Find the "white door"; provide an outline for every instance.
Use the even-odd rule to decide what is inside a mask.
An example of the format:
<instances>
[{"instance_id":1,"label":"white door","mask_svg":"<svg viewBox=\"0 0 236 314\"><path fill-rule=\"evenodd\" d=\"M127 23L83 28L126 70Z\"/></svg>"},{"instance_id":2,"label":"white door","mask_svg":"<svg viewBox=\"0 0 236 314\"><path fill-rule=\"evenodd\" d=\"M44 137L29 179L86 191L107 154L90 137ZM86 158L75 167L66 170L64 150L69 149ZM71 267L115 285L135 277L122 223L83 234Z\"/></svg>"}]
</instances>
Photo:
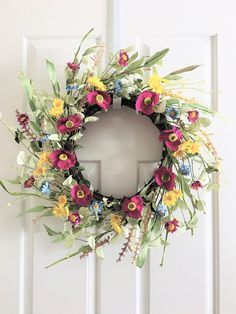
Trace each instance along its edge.
<instances>
[{"instance_id":1,"label":"white door","mask_svg":"<svg viewBox=\"0 0 236 314\"><path fill-rule=\"evenodd\" d=\"M212 0L187 1L181 0L171 3L167 1L116 0L81 0L61 1L0 0L0 38L1 42L0 73L0 101L1 111L5 119L14 123L14 109L23 107L24 99L20 84L16 78L18 72L23 68L39 88L48 89L48 79L45 64L45 57L54 60L61 81L65 62L70 61L81 37L93 26L96 30L85 45L106 42L107 52L129 46L134 43L141 54L149 54L169 46L170 52L159 72L163 73L192 64L202 64L201 68L186 76L198 80L205 80L205 90L212 90L212 94L198 95L221 113L213 129L220 156L224 159L221 191L204 196L207 203L207 213L201 220L194 237L184 234L174 238L168 250L164 267L159 267L161 250L154 247L144 268L140 270L130 263L130 255L120 263L115 263L122 242L105 249L106 259L101 261L92 256L82 260L74 258L47 270L44 266L65 255L65 248L60 244L52 244L44 231L43 222L33 225L30 216L20 220L14 218L24 204L16 203L1 191L0 204L0 314L77 314L171 314L232 314L236 312L236 268L235 206L233 198L235 187L234 179L236 175L233 158L234 134L233 123L223 116L231 116L233 121L235 58L236 53L234 11L233 1L218 3ZM160 152L153 148L158 133L147 120L125 111L118 108L101 117L101 121L88 128L83 140L86 147L80 154L92 183L106 193L116 195L130 194L150 176L154 163L160 156ZM15 171L11 166L14 162L19 149L5 129L1 128L0 178L13 178ZM132 154L127 156L122 149L131 144L137 147ZM103 147L109 143L109 154L98 151L98 146ZM114 171L112 177L117 176L117 180L111 180L110 171ZM117 138L117 132L122 135L122 143ZM130 133L130 127L136 131Z\"/></svg>"}]
</instances>

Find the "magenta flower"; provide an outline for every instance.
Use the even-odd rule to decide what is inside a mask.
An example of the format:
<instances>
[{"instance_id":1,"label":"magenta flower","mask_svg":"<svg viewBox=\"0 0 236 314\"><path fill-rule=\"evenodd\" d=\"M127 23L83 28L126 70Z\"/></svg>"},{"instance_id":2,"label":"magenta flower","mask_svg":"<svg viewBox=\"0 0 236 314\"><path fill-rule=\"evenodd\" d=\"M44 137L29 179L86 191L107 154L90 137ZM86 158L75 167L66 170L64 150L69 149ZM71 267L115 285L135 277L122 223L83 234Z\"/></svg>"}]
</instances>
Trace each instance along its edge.
<instances>
[{"instance_id":1,"label":"magenta flower","mask_svg":"<svg viewBox=\"0 0 236 314\"><path fill-rule=\"evenodd\" d=\"M136 110L145 114L148 115L152 114L154 111L154 106L158 104L159 100L159 94L157 94L151 91L143 91L138 97L136 101Z\"/></svg>"},{"instance_id":2,"label":"magenta flower","mask_svg":"<svg viewBox=\"0 0 236 314\"><path fill-rule=\"evenodd\" d=\"M90 203L92 196L92 194L89 188L84 184L79 184L81 185L75 184L71 189L71 195L74 202L80 207L82 206L82 207L86 206Z\"/></svg>"},{"instance_id":3,"label":"magenta flower","mask_svg":"<svg viewBox=\"0 0 236 314\"><path fill-rule=\"evenodd\" d=\"M55 150L57 151L53 151L49 156L50 160L51 160L53 167L60 169L67 170L74 166L76 162L76 158L74 154L68 151L60 150Z\"/></svg>"},{"instance_id":4,"label":"magenta flower","mask_svg":"<svg viewBox=\"0 0 236 314\"><path fill-rule=\"evenodd\" d=\"M29 117L27 113L21 113L17 110L16 109L16 114L18 123L22 126L23 129L27 128L29 123Z\"/></svg>"},{"instance_id":5,"label":"magenta flower","mask_svg":"<svg viewBox=\"0 0 236 314\"><path fill-rule=\"evenodd\" d=\"M122 51L120 51L119 56L119 60L118 62L120 66L126 66L128 65L129 57L127 53L128 52Z\"/></svg>"},{"instance_id":6,"label":"magenta flower","mask_svg":"<svg viewBox=\"0 0 236 314\"><path fill-rule=\"evenodd\" d=\"M92 91L87 94L87 102L92 105L97 105L102 108L102 109L107 110L111 102L111 99L109 94L105 92L99 91Z\"/></svg>"},{"instance_id":7,"label":"magenta flower","mask_svg":"<svg viewBox=\"0 0 236 314\"><path fill-rule=\"evenodd\" d=\"M24 188L30 188L34 185L35 179L33 176L30 176L24 183Z\"/></svg>"},{"instance_id":8,"label":"magenta flower","mask_svg":"<svg viewBox=\"0 0 236 314\"><path fill-rule=\"evenodd\" d=\"M198 181L194 181L191 185L192 189L197 190L201 188L203 188L203 186L201 182L197 180Z\"/></svg>"},{"instance_id":9,"label":"magenta flower","mask_svg":"<svg viewBox=\"0 0 236 314\"><path fill-rule=\"evenodd\" d=\"M180 140L182 139L183 135L176 127L172 127L174 128L170 130L166 130L162 132L161 133L159 137L160 141L164 142L167 147L173 151L176 151L181 142Z\"/></svg>"},{"instance_id":10,"label":"magenta flower","mask_svg":"<svg viewBox=\"0 0 236 314\"><path fill-rule=\"evenodd\" d=\"M75 114L65 118L59 118L57 121L57 128L60 133L69 133L78 129L79 129L82 123L82 121L80 115Z\"/></svg>"},{"instance_id":11,"label":"magenta flower","mask_svg":"<svg viewBox=\"0 0 236 314\"><path fill-rule=\"evenodd\" d=\"M138 195L137 195L130 198L125 198L122 204L122 211L128 215L131 218L137 219L141 217L141 214L144 207L144 205L142 197Z\"/></svg>"},{"instance_id":12,"label":"magenta flower","mask_svg":"<svg viewBox=\"0 0 236 314\"><path fill-rule=\"evenodd\" d=\"M79 215L78 211L74 211L70 212L70 213L68 217L68 221L70 221L73 226L74 226L80 223L81 219Z\"/></svg>"},{"instance_id":13,"label":"magenta flower","mask_svg":"<svg viewBox=\"0 0 236 314\"><path fill-rule=\"evenodd\" d=\"M171 169L167 168L162 166L157 169L156 170L154 174L156 183L160 186L163 186L166 190L170 191L174 189L175 188L175 184L176 174L171 171Z\"/></svg>"},{"instance_id":14,"label":"magenta flower","mask_svg":"<svg viewBox=\"0 0 236 314\"><path fill-rule=\"evenodd\" d=\"M74 62L68 62L67 65L71 70L75 72L76 71L80 69L80 65Z\"/></svg>"},{"instance_id":15,"label":"magenta flower","mask_svg":"<svg viewBox=\"0 0 236 314\"><path fill-rule=\"evenodd\" d=\"M173 233L177 231L177 227L179 227L179 222L178 220L174 218L174 219L165 223L165 229L168 231L166 232L170 232Z\"/></svg>"},{"instance_id":16,"label":"magenta flower","mask_svg":"<svg viewBox=\"0 0 236 314\"><path fill-rule=\"evenodd\" d=\"M188 111L188 120L191 122L197 122L199 118L199 112L196 110L192 110L194 111Z\"/></svg>"}]
</instances>

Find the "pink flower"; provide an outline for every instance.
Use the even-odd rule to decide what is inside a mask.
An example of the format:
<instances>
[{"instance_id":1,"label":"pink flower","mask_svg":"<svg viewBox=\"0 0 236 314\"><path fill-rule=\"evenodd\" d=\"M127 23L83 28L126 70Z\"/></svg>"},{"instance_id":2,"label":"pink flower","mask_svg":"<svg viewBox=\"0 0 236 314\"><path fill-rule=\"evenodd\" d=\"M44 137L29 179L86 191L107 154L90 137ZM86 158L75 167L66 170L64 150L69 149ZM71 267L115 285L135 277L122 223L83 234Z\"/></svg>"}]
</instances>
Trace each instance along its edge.
<instances>
[{"instance_id":1,"label":"pink flower","mask_svg":"<svg viewBox=\"0 0 236 314\"><path fill-rule=\"evenodd\" d=\"M92 91L87 94L87 102L92 105L97 105L102 108L102 109L107 110L111 102L111 99L109 94L105 92L99 91Z\"/></svg>"},{"instance_id":2,"label":"pink flower","mask_svg":"<svg viewBox=\"0 0 236 314\"><path fill-rule=\"evenodd\" d=\"M191 185L192 189L197 190L201 188L203 188L203 186L201 182L197 180L198 181L194 181Z\"/></svg>"},{"instance_id":3,"label":"pink flower","mask_svg":"<svg viewBox=\"0 0 236 314\"><path fill-rule=\"evenodd\" d=\"M170 130L166 130L161 133L159 137L160 141L164 142L167 147L173 151L175 151L177 150L183 136L181 132L175 127L172 127L174 128Z\"/></svg>"},{"instance_id":4,"label":"pink flower","mask_svg":"<svg viewBox=\"0 0 236 314\"><path fill-rule=\"evenodd\" d=\"M192 110L194 111L188 111L188 120L191 122L197 122L199 118L199 112L196 110Z\"/></svg>"},{"instance_id":5,"label":"pink flower","mask_svg":"<svg viewBox=\"0 0 236 314\"><path fill-rule=\"evenodd\" d=\"M170 191L174 189L175 188L175 184L176 174L171 171L171 169L167 168L162 166L157 169L156 170L154 174L156 183L160 186L163 186L166 190Z\"/></svg>"},{"instance_id":6,"label":"pink flower","mask_svg":"<svg viewBox=\"0 0 236 314\"><path fill-rule=\"evenodd\" d=\"M68 62L67 65L71 70L75 72L76 71L80 69L80 65L74 62Z\"/></svg>"},{"instance_id":7,"label":"pink flower","mask_svg":"<svg viewBox=\"0 0 236 314\"><path fill-rule=\"evenodd\" d=\"M35 181L34 177L32 176L28 178L24 183L24 188L31 188L33 185Z\"/></svg>"},{"instance_id":8,"label":"pink flower","mask_svg":"<svg viewBox=\"0 0 236 314\"><path fill-rule=\"evenodd\" d=\"M165 229L169 232L173 233L177 231L177 227L179 227L179 222L178 220L174 218L174 219L165 223Z\"/></svg>"},{"instance_id":9,"label":"pink flower","mask_svg":"<svg viewBox=\"0 0 236 314\"><path fill-rule=\"evenodd\" d=\"M138 97L136 101L136 110L145 114L148 115L152 114L154 111L154 106L158 104L159 100L159 94L157 94L151 91L144 91L146 92L142 92Z\"/></svg>"},{"instance_id":10,"label":"pink flower","mask_svg":"<svg viewBox=\"0 0 236 314\"><path fill-rule=\"evenodd\" d=\"M144 206L142 197L138 195L137 195L130 198L125 198L122 204L122 211L128 215L131 218L137 219L141 217L141 213L143 209Z\"/></svg>"},{"instance_id":11,"label":"pink flower","mask_svg":"<svg viewBox=\"0 0 236 314\"><path fill-rule=\"evenodd\" d=\"M81 219L78 212L77 211L73 211L72 213L71 211L68 217L68 221L70 221L73 226L74 226L80 223Z\"/></svg>"},{"instance_id":12,"label":"pink flower","mask_svg":"<svg viewBox=\"0 0 236 314\"><path fill-rule=\"evenodd\" d=\"M60 133L69 133L78 129L79 129L82 123L82 121L80 115L77 115L75 114L65 118L59 118L57 121L57 128Z\"/></svg>"},{"instance_id":13,"label":"pink flower","mask_svg":"<svg viewBox=\"0 0 236 314\"><path fill-rule=\"evenodd\" d=\"M118 60L119 65L123 66L127 66L128 65L129 57L127 53L128 52L122 51L120 51L119 56L119 62Z\"/></svg>"},{"instance_id":14,"label":"pink flower","mask_svg":"<svg viewBox=\"0 0 236 314\"><path fill-rule=\"evenodd\" d=\"M29 117L27 113L21 113L17 110L16 109L16 114L18 123L24 128L28 128L27 127L29 123Z\"/></svg>"},{"instance_id":15,"label":"pink flower","mask_svg":"<svg viewBox=\"0 0 236 314\"><path fill-rule=\"evenodd\" d=\"M89 188L84 184L79 184L81 185L75 184L71 189L71 195L74 202L80 207L82 206L82 207L86 206L90 203L92 196L92 194Z\"/></svg>"},{"instance_id":16,"label":"pink flower","mask_svg":"<svg viewBox=\"0 0 236 314\"><path fill-rule=\"evenodd\" d=\"M50 160L51 160L53 167L60 169L67 170L74 166L76 162L76 158L74 154L68 151L60 150L55 150L57 151L53 151L49 156Z\"/></svg>"}]
</instances>

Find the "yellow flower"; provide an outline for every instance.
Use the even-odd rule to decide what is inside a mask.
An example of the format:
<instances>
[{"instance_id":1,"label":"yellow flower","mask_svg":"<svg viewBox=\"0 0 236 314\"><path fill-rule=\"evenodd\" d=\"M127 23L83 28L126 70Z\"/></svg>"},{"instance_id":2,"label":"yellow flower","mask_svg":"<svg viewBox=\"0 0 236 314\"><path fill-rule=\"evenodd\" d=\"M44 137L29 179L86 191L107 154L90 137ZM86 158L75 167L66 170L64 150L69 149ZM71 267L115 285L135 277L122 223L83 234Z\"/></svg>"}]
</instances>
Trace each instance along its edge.
<instances>
[{"instance_id":1,"label":"yellow flower","mask_svg":"<svg viewBox=\"0 0 236 314\"><path fill-rule=\"evenodd\" d=\"M163 197L163 202L166 206L170 207L175 205L177 201L178 198L175 192L174 191L170 191L166 193Z\"/></svg>"},{"instance_id":2,"label":"yellow flower","mask_svg":"<svg viewBox=\"0 0 236 314\"><path fill-rule=\"evenodd\" d=\"M180 145L185 149L186 152L190 154L194 154L199 153L200 148L200 144L199 142L195 142L190 140Z\"/></svg>"},{"instance_id":3,"label":"yellow flower","mask_svg":"<svg viewBox=\"0 0 236 314\"><path fill-rule=\"evenodd\" d=\"M46 167L38 166L37 166L36 170L34 172L34 176L36 177L45 176L46 174Z\"/></svg>"},{"instance_id":4,"label":"yellow flower","mask_svg":"<svg viewBox=\"0 0 236 314\"><path fill-rule=\"evenodd\" d=\"M153 91L159 94L161 94L163 91L163 87L162 83L168 82L167 81L167 80L162 78L156 73L155 73L149 78L149 82L148 83L150 87L152 90Z\"/></svg>"},{"instance_id":5,"label":"yellow flower","mask_svg":"<svg viewBox=\"0 0 236 314\"><path fill-rule=\"evenodd\" d=\"M180 146L182 145L179 145L178 150L173 153L173 156L176 158L181 158L185 155L186 151L183 147Z\"/></svg>"},{"instance_id":6,"label":"yellow flower","mask_svg":"<svg viewBox=\"0 0 236 314\"><path fill-rule=\"evenodd\" d=\"M65 205L67 201L67 197L64 195L60 195L58 198L59 207L61 204L61 206L65 206Z\"/></svg>"},{"instance_id":7,"label":"yellow flower","mask_svg":"<svg viewBox=\"0 0 236 314\"><path fill-rule=\"evenodd\" d=\"M112 214L110 219L112 227L116 233L119 233L117 234L121 233L122 229L121 228L121 219L118 215Z\"/></svg>"},{"instance_id":8,"label":"yellow flower","mask_svg":"<svg viewBox=\"0 0 236 314\"><path fill-rule=\"evenodd\" d=\"M59 205L54 207L53 210L53 214L57 217L68 217L69 215L69 211L68 207L61 206L60 203Z\"/></svg>"},{"instance_id":9,"label":"yellow flower","mask_svg":"<svg viewBox=\"0 0 236 314\"><path fill-rule=\"evenodd\" d=\"M53 106L49 112L50 115L57 117L63 114L64 112L64 101L62 99L58 98L54 98L53 102Z\"/></svg>"},{"instance_id":10,"label":"yellow flower","mask_svg":"<svg viewBox=\"0 0 236 314\"><path fill-rule=\"evenodd\" d=\"M106 87L100 79L96 76L92 76L88 78L87 81L90 84L98 90L101 91L106 91L107 89Z\"/></svg>"},{"instance_id":11,"label":"yellow flower","mask_svg":"<svg viewBox=\"0 0 236 314\"><path fill-rule=\"evenodd\" d=\"M50 163L51 161L49 155L51 154L48 152L42 152L39 156L39 161L38 159L37 165L38 167L43 165L45 163Z\"/></svg>"},{"instance_id":12,"label":"yellow flower","mask_svg":"<svg viewBox=\"0 0 236 314\"><path fill-rule=\"evenodd\" d=\"M177 199L181 197L182 197L182 192L180 190L174 189L172 192L174 193Z\"/></svg>"}]
</instances>

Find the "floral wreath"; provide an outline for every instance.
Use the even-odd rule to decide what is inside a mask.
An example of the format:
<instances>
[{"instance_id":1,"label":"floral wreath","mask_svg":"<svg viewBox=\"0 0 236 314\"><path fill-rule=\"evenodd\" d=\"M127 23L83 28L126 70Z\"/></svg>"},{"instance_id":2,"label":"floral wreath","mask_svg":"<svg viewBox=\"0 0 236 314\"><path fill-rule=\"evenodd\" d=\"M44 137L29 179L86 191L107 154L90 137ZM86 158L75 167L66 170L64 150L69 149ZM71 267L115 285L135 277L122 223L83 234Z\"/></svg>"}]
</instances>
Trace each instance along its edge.
<instances>
[{"instance_id":1,"label":"floral wreath","mask_svg":"<svg viewBox=\"0 0 236 314\"><path fill-rule=\"evenodd\" d=\"M26 148L17 155L17 163L20 169L20 173L15 180L7 180L11 183L23 186L26 192L10 192L1 180L0 185L11 195L23 197L31 196L43 199L47 204L24 210L21 214L30 213L39 213L35 221L42 217L55 216L63 221L62 230L55 230L48 226L44 225L49 236L55 238L55 242L63 241L67 248L76 248L63 258L55 262L49 266L76 255L82 258L94 251L99 258L104 258L103 246L112 242L119 237L124 237L124 243L116 261L120 261L129 249L133 255L133 263L142 268L150 247L163 244L162 266L169 235L180 229L193 231L196 226L198 211L204 211L204 202L200 196L199 190L204 188L210 190L218 186L210 174L219 170L219 158L207 132L202 129L210 125L210 120L205 116L214 114L209 108L193 99L189 99L182 95L180 87L184 87L181 73L193 70L198 66L190 66L173 72L163 77L158 76L157 69L169 49L160 51L149 57L138 58L138 52L131 53L133 48L124 49L110 56L109 63L102 73L97 74L96 70L102 55L103 46L93 46L81 53L82 44L92 30L90 30L83 38L72 62L68 62L65 69L66 79L66 92L61 92L57 79L54 64L46 59L47 68L54 92L53 97L47 93L37 94L31 81L22 74L19 76L26 92L32 114L16 112L19 128L8 127L15 137L15 141ZM147 116L160 132L159 140L163 143L162 157L149 182L138 192L134 195L120 199L103 195L98 191L94 190L91 184L83 175L83 169L74 152L81 147L79 141L83 134L86 124L99 120L98 111L108 111L115 97L121 97L121 105L136 110L136 112ZM148 80L143 79L146 71L152 73ZM177 94L174 89L180 89Z\"/></svg>"}]
</instances>

